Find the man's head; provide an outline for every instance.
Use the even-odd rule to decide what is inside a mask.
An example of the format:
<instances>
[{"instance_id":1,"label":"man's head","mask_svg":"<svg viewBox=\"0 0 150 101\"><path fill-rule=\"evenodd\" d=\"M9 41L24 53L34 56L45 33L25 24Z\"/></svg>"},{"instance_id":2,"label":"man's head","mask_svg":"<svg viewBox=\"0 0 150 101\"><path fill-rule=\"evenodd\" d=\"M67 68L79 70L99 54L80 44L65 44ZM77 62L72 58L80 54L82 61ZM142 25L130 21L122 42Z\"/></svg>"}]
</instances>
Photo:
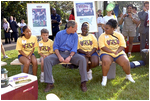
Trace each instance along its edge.
<instances>
[{"instance_id":1,"label":"man's head","mask_svg":"<svg viewBox=\"0 0 150 101\"><path fill-rule=\"evenodd\" d=\"M68 34L73 33L75 33L77 30L77 22L76 22L73 20L69 20L67 23L67 32Z\"/></svg>"},{"instance_id":2,"label":"man's head","mask_svg":"<svg viewBox=\"0 0 150 101\"><path fill-rule=\"evenodd\" d=\"M144 3L144 7L148 10L149 10L149 1L145 1Z\"/></svg>"},{"instance_id":3,"label":"man's head","mask_svg":"<svg viewBox=\"0 0 150 101\"><path fill-rule=\"evenodd\" d=\"M52 8L52 14L55 15L56 15L56 9L54 8Z\"/></svg>"},{"instance_id":4,"label":"man's head","mask_svg":"<svg viewBox=\"0 0 150 101\"><path fill-rule=\"evenodd\" d=\"M101 16L101 10L99 8L98 12Z\"/></svg>"},{"instance_id":5,"label":"man's head","mask_svg":"<svg viewBox=\"0 0 150 101\"><path fill-rule=\"evenodd\" d=\"M13 20L16 21L16 17L13 17Z\"/></svg>"},{"instance_id":6,"label":"man's head","mask_svg":"<svg viewBox=\"0 0 150 101\"><path fill-rule=\"evenodd\" d=\"M10 20L13 20L13 16L10 16Z\"/></svg>"},{"instance_id":7,"label":"man's head","mask_svg":"<svg viewBox=\"0 0 150 101\"><path fill-rule=\"evenodd\" d=\"M48 30L43 28L41 31L41 36L43 40L43 41L47 41L48 40L49 32Z\"/></svg>"},{"instance_id":8,"label":"man's head","mask_svg":"<svg viewBox=\"0 0 150 101\"><path fill-rule=\"evenodd\" d=\"M137 7L133 7L132 10L133 13L137 13Z\"/></svg>"},{"instance_id":9,"label":"man's head","mask_svg":"<svg viewBox=\"0 0 150 101\"><path fill-rule=\"evenodd\" d=\"M133 5L131 4L130 3L127 7L127 12L130 13L132 12Z\"/></svg>"}]
</instances>

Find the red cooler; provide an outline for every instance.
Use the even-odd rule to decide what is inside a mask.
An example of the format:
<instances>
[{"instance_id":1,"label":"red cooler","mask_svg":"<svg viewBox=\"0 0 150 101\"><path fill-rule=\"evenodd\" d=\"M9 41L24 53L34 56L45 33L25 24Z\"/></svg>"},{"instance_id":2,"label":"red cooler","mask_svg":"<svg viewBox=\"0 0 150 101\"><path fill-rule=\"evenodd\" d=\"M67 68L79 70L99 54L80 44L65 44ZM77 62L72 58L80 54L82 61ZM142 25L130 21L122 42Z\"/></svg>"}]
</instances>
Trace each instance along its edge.
<instances>
[{"instance_id":1,"label":"red cooler","mask_svg":"<svg viewBox=\"0 0 150 101\"><path fill-rule=\"evenodd\" d=\"M22 73L9 77L9 84L11 84L7 87L3 88L1 88L1 100L37 100L38 98L38 85L37 76L34 76L29 74L23 73ZM13 79L16 77L20 77L24 76L28 76L26 77L32 80L26 83L18 84L18 85L14 83Z\"/></svg>"}]
</instances>

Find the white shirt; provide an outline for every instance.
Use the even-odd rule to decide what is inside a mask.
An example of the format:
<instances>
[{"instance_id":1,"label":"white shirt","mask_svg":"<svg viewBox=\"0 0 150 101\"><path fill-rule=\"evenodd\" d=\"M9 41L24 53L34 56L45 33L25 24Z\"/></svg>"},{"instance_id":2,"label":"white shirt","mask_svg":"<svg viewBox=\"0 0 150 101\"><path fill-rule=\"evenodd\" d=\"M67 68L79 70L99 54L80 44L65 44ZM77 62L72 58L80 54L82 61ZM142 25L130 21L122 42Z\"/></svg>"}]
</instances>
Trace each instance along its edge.
<instances>
[{"instance_id":1,"label":"white shirt","mask_svg":"<svg viewBox=\"0 0 150 101\"><path fill-rule=\"evenodd\" d=\"M103 24L104 23L104 19L102 17L98 17L97 20L97 24L102 23Z\"/></svg>"},{"instance_id":2,"label":"white shirt","mask_svg":"<svg viewBox=\"0 0 150 101\"><path fill-rule=\"evenodd\" d=\"M25 26L27 24L25 23L21 23L20 26L21 27Z\"/></svg>"},{"instance_id":3,"label":"white shirt","mask_svg":"<svg viewBox=\"0 0 150 101\"><path fill-rule=\"evenodd\" d=\"M117 21L117 17L115 15L107 16L107 15L103 17L104 21L105 22L102 24L106 24L110 19L113 19Z\"/></svg>"},{"instance_id":4,"label":"white shirt","mask_svg":"<svg viewBox=\"0 0 150 101\"><path fill-rule=\"evenodd\" d=\"M7 31L5 30L9 27L9 23L7 22L8 23L4 23L3 26L4 30Z\"/></svg>"}]
</instances>

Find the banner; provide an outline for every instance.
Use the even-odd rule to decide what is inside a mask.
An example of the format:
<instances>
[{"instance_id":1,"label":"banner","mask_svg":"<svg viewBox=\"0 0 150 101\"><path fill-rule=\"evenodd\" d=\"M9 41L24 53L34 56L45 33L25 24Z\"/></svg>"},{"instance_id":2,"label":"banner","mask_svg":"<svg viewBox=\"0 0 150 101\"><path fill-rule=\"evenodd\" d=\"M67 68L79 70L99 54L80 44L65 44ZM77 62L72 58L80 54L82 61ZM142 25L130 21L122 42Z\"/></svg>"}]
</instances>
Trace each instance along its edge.
<instances>
[{"instance_id":1,"label":"banner","mask_svg":"<svg viewBox=\"0 0 150 101\"><path fill-rule=\"evenodd\" d=\"M49 31L49 35L52 35L51 22L50 6L49 3L28 3L27 6L27 11L28 21L28 25L31 29L32 33L32 35L40 36L41 34L41 29L45 28L46 29Z\"/></svg>"},{"instance_id":2,"label":"banner","mask_svg":"<svg viewBox=\"0 0 150 101\"><path fill-rule=\"evenodd\" d=\"M74 7L75 19L78 25L78 28L77 33L82 33L81 31L81 27L82 23L87 22L89 23L89 32L98 32L98 28L96 18L96 12L95 5L94 1L89 2L85 2L81 1L82 2L78 1L80 2L74 1Z\"/></svg>"}]
</instances>

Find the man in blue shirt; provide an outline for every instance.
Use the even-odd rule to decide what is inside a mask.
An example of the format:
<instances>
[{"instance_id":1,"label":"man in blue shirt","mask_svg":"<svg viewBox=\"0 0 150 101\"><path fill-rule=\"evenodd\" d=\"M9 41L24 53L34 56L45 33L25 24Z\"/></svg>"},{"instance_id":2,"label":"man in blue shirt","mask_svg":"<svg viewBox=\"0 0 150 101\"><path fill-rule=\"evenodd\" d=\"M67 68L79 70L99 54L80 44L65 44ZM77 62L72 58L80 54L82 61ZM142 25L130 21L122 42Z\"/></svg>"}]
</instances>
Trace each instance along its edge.
<instances>
[{"instance_id":1,"label":"man in blue shirt","mask_svg":"<svg viewBox=\"0 0 150 101\"><path fill-rule=\"evenodd\" d=\"M54 8L53 7L51 16L52 28L52 36L49 36L50 39L54 40L54 38L56 35L59 30L60 32L59 27L59 26L61 18L57 13L56 15L56 9Z\"/></svg>"},{"instance_id":2,"label":"man in blue shirt","mask_svg":"<svg viewBox=\"0 0 150 101\"><path fill-rule=\"evenodd\" d=\"M77 53L78 40L78 36L76 32L77 28L77 24L74 20L70 20L67 24L67 29L60 31L57 34L53 45L53 49L55 53L49 56L44 59L44 80L47 85L44 91L47 92L54 88L54 81L52 73L52 66L53 66L61 62L68 63L70 62L71 63L79 66L79 70L81 77L81 88L83 92L87 91L86 82L87 81L88 81L87 77L87 73L86 68L87 68L86 59L82 56Z\"/></svg>"}]
</instances>

